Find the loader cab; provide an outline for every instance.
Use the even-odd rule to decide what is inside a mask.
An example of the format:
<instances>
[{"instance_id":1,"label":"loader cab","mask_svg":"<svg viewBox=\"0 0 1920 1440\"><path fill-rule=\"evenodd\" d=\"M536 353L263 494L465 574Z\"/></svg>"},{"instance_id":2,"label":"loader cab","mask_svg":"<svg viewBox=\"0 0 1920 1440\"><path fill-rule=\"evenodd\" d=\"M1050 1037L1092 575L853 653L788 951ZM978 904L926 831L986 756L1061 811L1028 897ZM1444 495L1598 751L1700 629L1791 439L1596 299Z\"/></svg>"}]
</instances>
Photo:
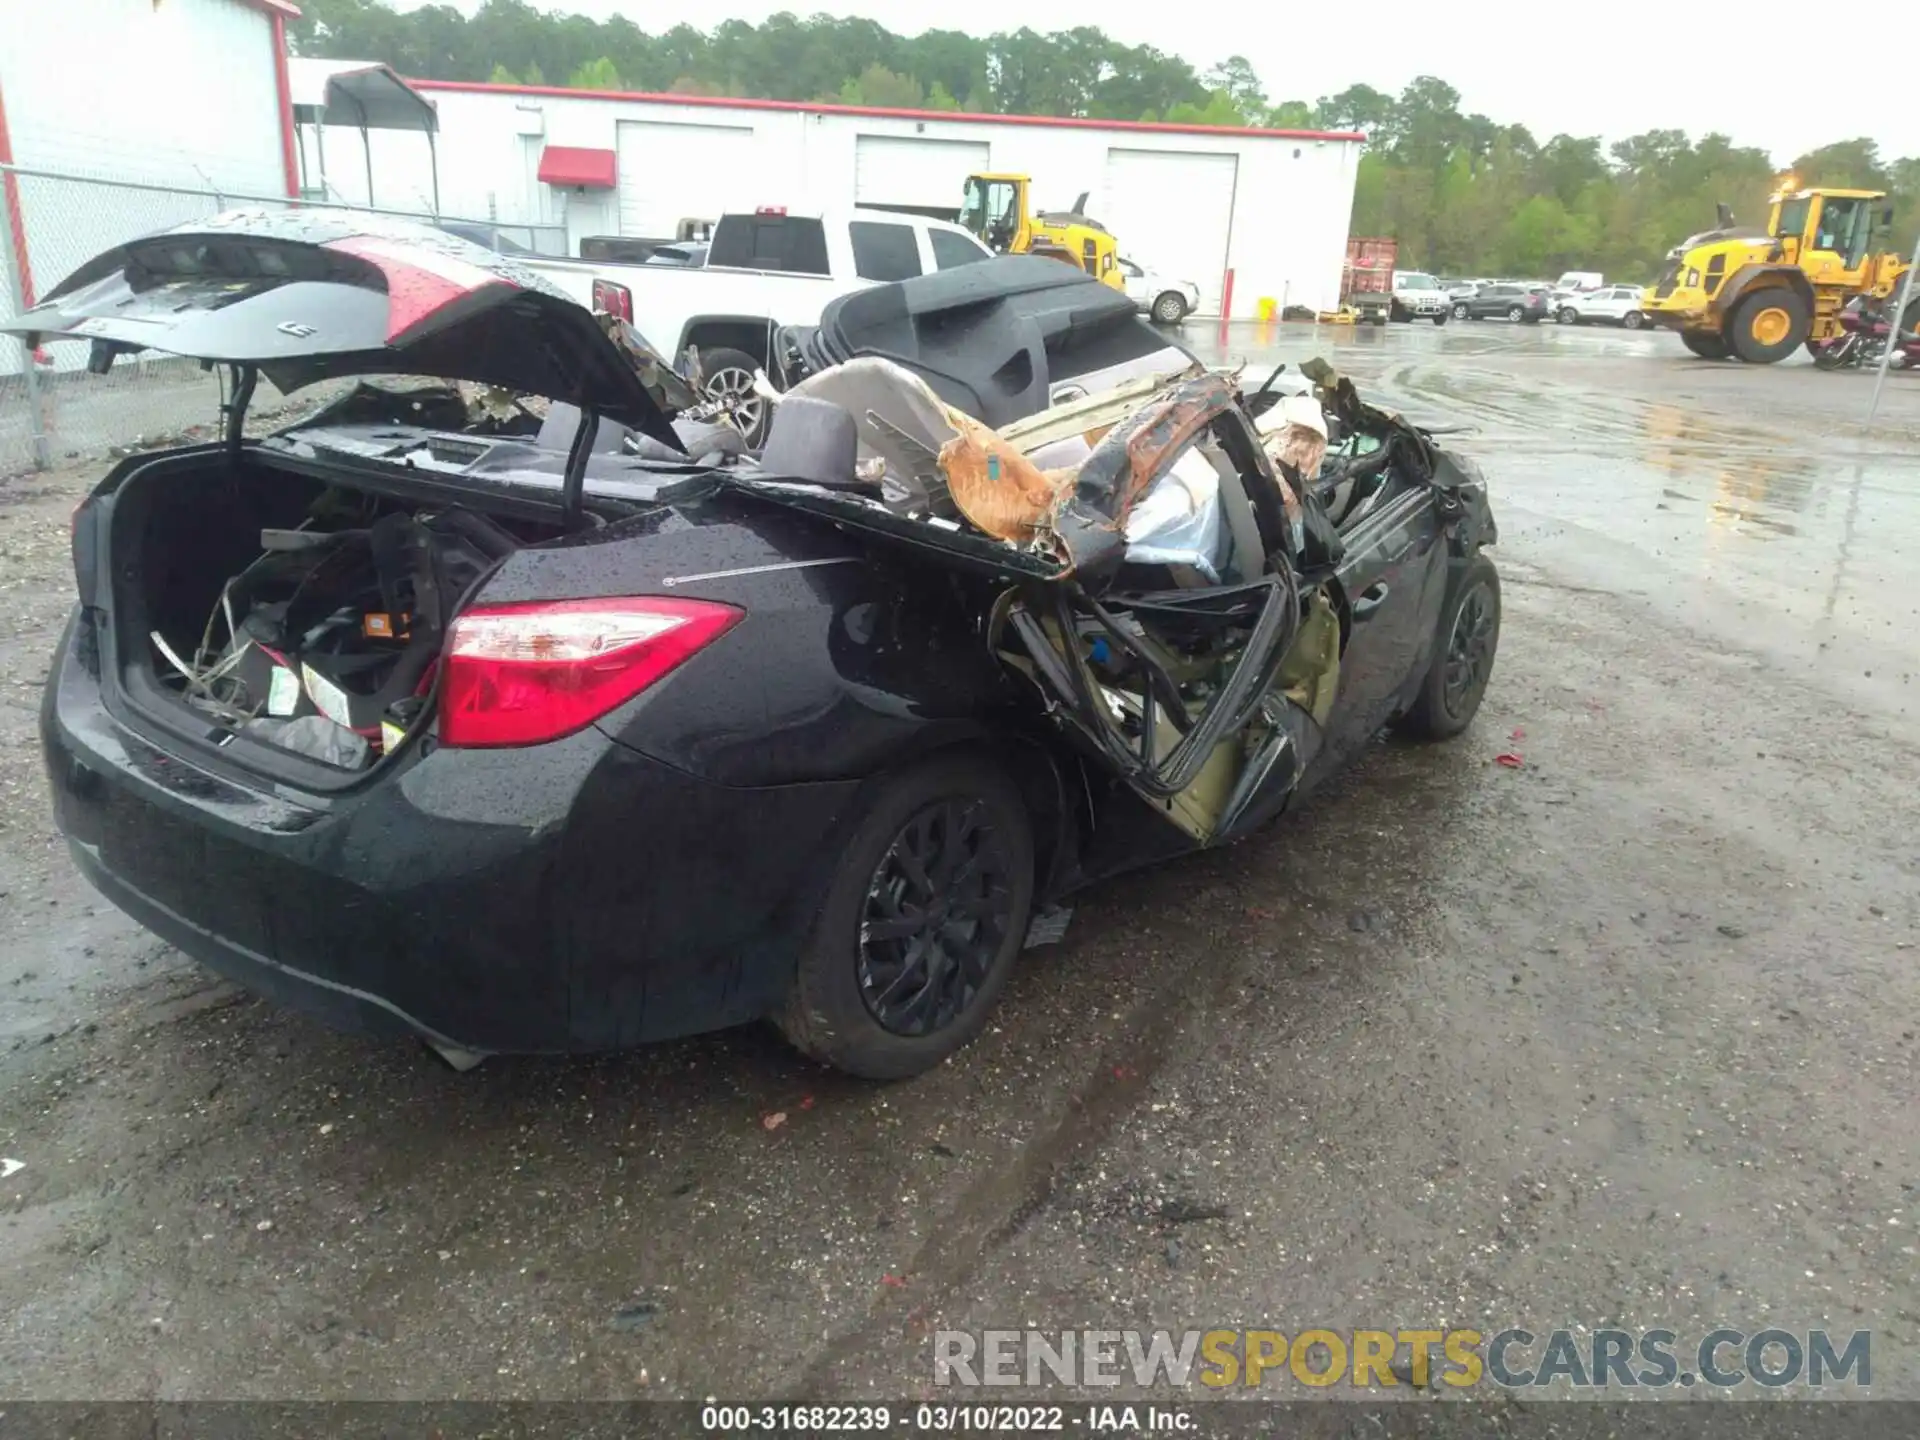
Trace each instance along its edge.
<instances>
[{"instance_id":1,"label":"loader cab","mask_svg":"<svg viewBox=\"0 0 1920 1440\"><path fill-rule=\"evenodd\" d=\"M1003 174L979 174L967 177L963 189L963 200L958 222L997 253L1020 253L1029 243L1028 177Z\"/></svg>"},{"instance_id":2,"label":"loader cab","mask_svg":"<svg viewBox=\"0 0 1920 1440\"><path fill-rule=\"evenodd\" d=\"M1809 189L1772 196L1768 233L1776 239L1783 260L1799 266L1814 287L1833 285L1858 286L1866 280L1875 228L1876 210L1887 198L1883 191Z\"/></svg>"}]
</instances>

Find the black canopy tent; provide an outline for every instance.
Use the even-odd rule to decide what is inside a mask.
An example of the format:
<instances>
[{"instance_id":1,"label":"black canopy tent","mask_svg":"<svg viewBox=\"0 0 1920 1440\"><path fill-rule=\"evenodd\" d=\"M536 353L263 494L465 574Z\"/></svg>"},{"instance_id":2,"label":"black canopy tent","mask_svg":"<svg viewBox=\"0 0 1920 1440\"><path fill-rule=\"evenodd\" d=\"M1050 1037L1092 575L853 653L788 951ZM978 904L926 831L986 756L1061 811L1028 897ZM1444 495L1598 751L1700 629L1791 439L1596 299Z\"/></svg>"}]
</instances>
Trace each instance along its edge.
<instances>
[{"instance_id":1,"label":"black canopy tent","mask_svg":"<svg viewBox=\"0 0 1920 1440\"><path fill-rule=\"evenodd\" d=\"M308 178L305 140L298 146L303 193L322 200L328 197L324 133L332 125L360 130L367 175L367 206L377 206L369 134L372 129L421 131L427 139L432 177L432 213L439 214L437 147L438 116L434 105L385 64L295 58L289 65L295 125L315 127L317 186Z\"/></svg>"}]
</instances>

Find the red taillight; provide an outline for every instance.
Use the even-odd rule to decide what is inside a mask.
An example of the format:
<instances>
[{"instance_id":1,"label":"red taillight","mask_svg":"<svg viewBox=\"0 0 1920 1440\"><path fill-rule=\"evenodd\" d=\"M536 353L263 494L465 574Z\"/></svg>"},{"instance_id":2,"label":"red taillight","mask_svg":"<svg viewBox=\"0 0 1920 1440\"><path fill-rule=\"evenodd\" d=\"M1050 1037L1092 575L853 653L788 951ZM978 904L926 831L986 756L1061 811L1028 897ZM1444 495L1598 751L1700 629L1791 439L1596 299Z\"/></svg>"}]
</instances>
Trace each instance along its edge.
<instances>
[{"instance_id":1,"label":"red taillight","mask_svg":"<svg viewBox=\"0 0 1920 1440\"><path fill-rule=\"evenodd\" d=\"M788 212L786 206L762 206L756 208L754 213L758 216L771 217L785 217Z\"/></svg>"},{"instance_id":2,"label":"red taillight","mask_svg":"<svg viewBox=\"0 0 1920 1440\"><path fill-rule=\"evenodd\" d=\"M656 597L481 605L457 617L448 637L439 703L439 737L443 744L461 747L502 747L538 744L576 732L655 683L743 618L740 610L716 603Z\"/></svg>"},{"instance_id":3,"label":"red taillight","mask_svg":"<svg viewBox=\"0 0 1920 1440\"><path fill-rule=\"evenodd\" d=\"M592 308L597 311L613 315L631 324L634 318L631 293L626 286L602 279L595 279L592 286Z\"/></svg>"}]
</instances>

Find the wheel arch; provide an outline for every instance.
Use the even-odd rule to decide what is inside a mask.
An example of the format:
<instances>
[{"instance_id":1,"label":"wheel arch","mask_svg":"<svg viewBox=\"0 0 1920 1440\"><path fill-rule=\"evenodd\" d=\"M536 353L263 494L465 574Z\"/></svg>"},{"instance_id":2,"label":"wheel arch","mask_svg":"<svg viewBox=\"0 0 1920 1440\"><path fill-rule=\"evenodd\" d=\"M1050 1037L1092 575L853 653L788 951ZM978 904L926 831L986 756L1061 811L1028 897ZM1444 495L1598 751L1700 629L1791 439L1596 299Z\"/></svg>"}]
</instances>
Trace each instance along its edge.
<instances>
[{"instance_id":1,"label":"wheel arch","mask_svg":"<svg viewBox=\"0 0 1920 1440\"><path fill-rule=\"evenodd\" d=\"M1747 265L1728 279L1714 299L1714 309L1722 317L1730 317L1738 306L1751 296L1770 288L1785 288L1796 294L1807 306L1810 313L1816 308L1813 288L1802 270L1794 266L1771 264Z\"/></svg>"},{"instance_id":2,"label":"wheel arch","mask_svg":"<svg viewBox=\"0 0 1920 1440\"><path fill-rule=\"evenodd\" d=\"M1034 894L1036 907L1069 886L1078 870L1083 838L1092 822L1090 792L1081 761L1059 737L1011 725L972 720L926 727L864 781L849 813L848 826L857 823L871 797L896 775L919 766L951 758L976 758L1006 773L1027 806L1034 864Z\"/></svg>"},{"instance_id":3,"label":"wheel arch","mask_svg":"<svg viewBox=\"0 0 1920 1440\"><path fill-rule=\"evenodd\" d=\"M673 354L682 355L689 344L695 345L703 351L715 348L732 348L751 356L763 366L767 365L772 346L771 333L775 326L769 317L731 314L709 314L689 318L683 326Z\"/></svg>"}]
</instances>

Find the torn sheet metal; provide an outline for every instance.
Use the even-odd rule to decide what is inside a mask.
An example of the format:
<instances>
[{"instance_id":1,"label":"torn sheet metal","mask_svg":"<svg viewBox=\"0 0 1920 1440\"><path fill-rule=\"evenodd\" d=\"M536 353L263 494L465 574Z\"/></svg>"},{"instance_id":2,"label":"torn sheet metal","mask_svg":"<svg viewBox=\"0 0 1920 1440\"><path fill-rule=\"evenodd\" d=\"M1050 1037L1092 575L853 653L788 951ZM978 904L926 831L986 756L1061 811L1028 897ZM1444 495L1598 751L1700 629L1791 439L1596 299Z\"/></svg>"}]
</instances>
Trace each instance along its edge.
<instances>
[{"instance_id":1,"label":"torn sheet metal","mask_svg":"<svg viewBox=\"0 0 1920 1440\"><path fill-rule=\"evenodd\" d=\"M1218 375L1204 374L1160 392L1103 436L1079 470L1054 522L1057 543L1069 568L1089 585L1109 576L1123 559L1126 545L1123 530L1130 512L1165 466L1185 447L1237 403L1231 381Z\"/></svg>"}]
</instances>

